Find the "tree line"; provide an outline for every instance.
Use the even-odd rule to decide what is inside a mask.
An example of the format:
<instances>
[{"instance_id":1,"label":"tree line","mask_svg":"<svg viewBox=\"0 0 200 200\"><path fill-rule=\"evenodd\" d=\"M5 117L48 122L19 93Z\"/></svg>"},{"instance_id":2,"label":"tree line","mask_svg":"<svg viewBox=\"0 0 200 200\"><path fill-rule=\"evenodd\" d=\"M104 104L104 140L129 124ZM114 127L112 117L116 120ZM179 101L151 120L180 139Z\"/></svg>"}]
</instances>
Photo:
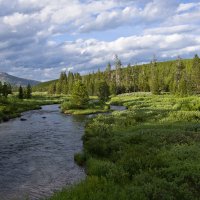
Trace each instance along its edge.
<instances>
[{"instance_id":1,"label":"tree line","mask_svg":"<svg viewBox=\"0 0 200 200\"><path fill-rule=\"evenodd\" d=\"M18 90L18 98L21 99L30 99L32 96L32 88L30 84L28 84L26 88L24 88L20 85L19 89Z\"/></svg>"},{"instance_id":2,"label":"tree line","mask_svg":"<svg viewBox=\"0 0 200 200\"><path fill-rule=\"evenodd\" d=\"M111 65L109 62L104 72L99 70L95 74L94 72L87 75L82 76L78 73L64 72L61 73L59 80L54 82L49 85L48 90L49 94L72 94L74 85L79 81L84 85L89 95L97 95L100 91L99 84L103 88L109 86L109 93L114 95L123 93L138 92L151 92L154 94L160 94L164 92L169 92L173 94L182 95L200 94L200 58L196 54L192 60L182 60L179 56L176 61L161 62L157 62L154 58L151 63L148 64L131 66L130 63L127 67L123 67L121 60L116 55L114 64L115 70L111 69ZM103 90L102 92L108 92Z\"/></svg>"},{"instance_id":3,"label":"tree line","mask_svg":"<svg viewBox=\"0 0 200 200\"><path fill-rule=\"evenodd\" d=\"M18 91L18 98L21 99L30 99L32 96L32 88L30 84L28 84L26 88L21 86L21 85L19 86ZM16 87L13 88L11 85L11 84L5 82L1 83L3 82L0 82L0 97L4 97L7 98L9 94L12 94L13 93L13 89L16 90Z\"/></svg>"}]
</instances>

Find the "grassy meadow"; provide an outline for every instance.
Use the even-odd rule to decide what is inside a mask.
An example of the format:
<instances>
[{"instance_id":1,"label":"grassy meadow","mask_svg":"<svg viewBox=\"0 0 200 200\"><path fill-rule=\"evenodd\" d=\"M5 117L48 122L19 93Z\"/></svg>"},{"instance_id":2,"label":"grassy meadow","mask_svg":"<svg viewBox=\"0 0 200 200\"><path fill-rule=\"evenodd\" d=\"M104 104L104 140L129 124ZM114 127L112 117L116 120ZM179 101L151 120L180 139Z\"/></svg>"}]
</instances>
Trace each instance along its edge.
<instances>
[{"instance_id":1,"label":"grassy meadow","mask_svg":"<svg viewBox=\"0 0 200 200\"><path fill-rule=\"evenodd\" d=\"M80 165L85 167L88 176L83 182L70 188L66 188L54 195L50 200L107 200L154 199L158 200L165 199L199 199L200 193L200 101L199 96L182 97L167 95L154 96L147 93L137 93L135 94L127 94L116 96L111 99L111 104L120 105L125 105L128 109L124 111L116 111L109 115L99 115L89 121L86 125L85 133L83 137L84 148L83 152L75 155L75 161Z\"/></svg>"}]
</instances>

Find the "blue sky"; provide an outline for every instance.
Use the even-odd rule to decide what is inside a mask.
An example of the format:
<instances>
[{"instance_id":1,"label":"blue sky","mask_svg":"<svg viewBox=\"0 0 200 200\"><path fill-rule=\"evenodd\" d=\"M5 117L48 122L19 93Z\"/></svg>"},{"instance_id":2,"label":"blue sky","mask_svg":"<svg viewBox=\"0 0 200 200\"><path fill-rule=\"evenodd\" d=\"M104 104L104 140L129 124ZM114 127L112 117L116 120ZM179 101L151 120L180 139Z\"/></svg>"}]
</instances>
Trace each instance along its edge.
<instances>
[{"instance_id":1,"label":"blue sky","mask_svg":"<svg viewBox=\"0 0 200 200\"><path fill-rule=\"evenodd\" d=\"M159 61L174 59L178 56L185 58L189 58L200 53L200 0L170 0L166 1L160 0L0 0L0 71L5 72L21 77L44 81L57 78L62 70L77 72L84 74L95 71L99 68L103 70L108 62L113 63L114 54L117 54L125 66L129 63L133 64L137 63L150 62L154 54Z\"/></svg>"}]
</instances>

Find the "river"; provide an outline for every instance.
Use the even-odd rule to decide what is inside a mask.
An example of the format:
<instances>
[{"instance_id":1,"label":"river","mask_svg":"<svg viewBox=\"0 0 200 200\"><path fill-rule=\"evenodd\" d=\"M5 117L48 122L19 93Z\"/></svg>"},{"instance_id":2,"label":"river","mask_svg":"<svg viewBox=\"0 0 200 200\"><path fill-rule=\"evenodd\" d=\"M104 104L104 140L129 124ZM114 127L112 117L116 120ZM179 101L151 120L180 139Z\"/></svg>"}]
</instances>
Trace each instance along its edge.
<instances>
[{"instance_id":1,"label":"river","mask_svg":"<svg viewBox=\"0 0 200 200\"><path fill-rule=\"evenodd\" d=\"M58 105L52 105L48 106L43 106L41 110L25 112L22 117L25 121L21 121L19 118L8 121L10 122L0 124L0 200L19 200L28 199L35 200L48 197L58 190L67 185L71 185L85 178L85 173L82 167L81 168L74 163L74 154L82 150L82 143L81 138L84 132L84 128L86 117L82 116L70 116L61 114Z\"/></svg>"}]
</instances>

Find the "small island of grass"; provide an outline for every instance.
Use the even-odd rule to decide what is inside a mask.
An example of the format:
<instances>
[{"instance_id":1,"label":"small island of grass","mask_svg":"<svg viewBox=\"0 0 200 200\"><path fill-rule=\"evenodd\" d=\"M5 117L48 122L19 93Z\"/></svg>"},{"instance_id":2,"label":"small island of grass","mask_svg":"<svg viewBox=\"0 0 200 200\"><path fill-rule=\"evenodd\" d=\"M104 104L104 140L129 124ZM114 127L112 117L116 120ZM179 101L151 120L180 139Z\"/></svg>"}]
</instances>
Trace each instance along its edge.
<instances>
[{"instance_id":1,"label":"small island of grass","mask_svg":"<svg viewBox=\"0 0 200 200\"><path fill-rule=\"evenodd\" d=\"M93 102L88 104L87 106L83 107L69 107L71 106L69 102L66 102L62 104L61 109L64 114L81 115L85 115L101 113L109 112L110 110L110 105L108 104L102 104L98 102L93 103Z\"/></svg>"}]
</instances>

